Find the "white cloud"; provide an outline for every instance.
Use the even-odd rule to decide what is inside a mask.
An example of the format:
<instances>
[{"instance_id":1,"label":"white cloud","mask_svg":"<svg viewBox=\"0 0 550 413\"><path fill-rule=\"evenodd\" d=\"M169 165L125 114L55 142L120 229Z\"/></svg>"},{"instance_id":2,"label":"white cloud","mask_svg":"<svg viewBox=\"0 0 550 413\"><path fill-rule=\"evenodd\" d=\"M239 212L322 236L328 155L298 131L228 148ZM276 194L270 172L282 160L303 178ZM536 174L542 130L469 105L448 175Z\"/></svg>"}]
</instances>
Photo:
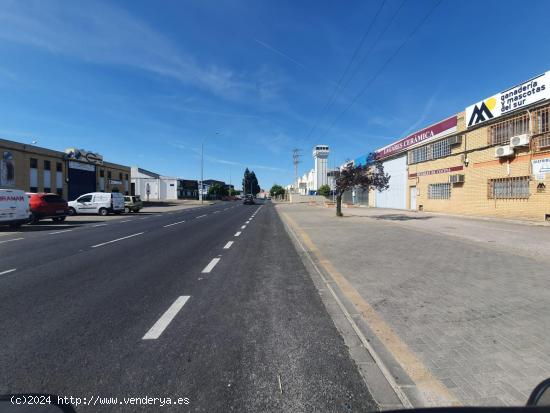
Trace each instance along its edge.
<instances>
[{"instance_id":1,"label":"white cloud","mask_svg":"<svg viewBox=\"0 0 550 413\"><path fill-rule=\"evenodd\" d=\"M114 7L107 3L47 1L30 1L8 0L3 2L0 11L0 39L6 40L39 48L53 53L67 55L86 61L103 64L126 65L158 75L171 78L188 85L195 86L227 99L241 100L255 91L254 84L244 81L244 76L222 66L201 63L187 53L181 50L168 39L154 30L146 23L125 11Z\"/></svg>"}]
</instances>

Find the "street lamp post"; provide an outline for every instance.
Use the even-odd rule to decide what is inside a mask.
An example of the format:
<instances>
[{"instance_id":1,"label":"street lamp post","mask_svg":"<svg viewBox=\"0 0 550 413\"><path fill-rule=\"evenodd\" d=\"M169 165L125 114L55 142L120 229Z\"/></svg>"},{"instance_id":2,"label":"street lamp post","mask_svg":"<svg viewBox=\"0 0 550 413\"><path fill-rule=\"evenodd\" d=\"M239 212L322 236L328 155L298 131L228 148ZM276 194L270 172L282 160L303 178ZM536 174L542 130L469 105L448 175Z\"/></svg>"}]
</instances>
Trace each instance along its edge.
<instances>
[{"instance_id":1,"label":"street lamp post","mask_svg":"<svg viewBox=\"0 0 550 413\"><path fill-rule=\"evenodd\" d=\"M201 174L199 190L199 199L201 203L202 205L203 203L203 183L204 161L203 154L204 146L204 142L202 142L201 145Z\"/></svg>"}]
</instances>

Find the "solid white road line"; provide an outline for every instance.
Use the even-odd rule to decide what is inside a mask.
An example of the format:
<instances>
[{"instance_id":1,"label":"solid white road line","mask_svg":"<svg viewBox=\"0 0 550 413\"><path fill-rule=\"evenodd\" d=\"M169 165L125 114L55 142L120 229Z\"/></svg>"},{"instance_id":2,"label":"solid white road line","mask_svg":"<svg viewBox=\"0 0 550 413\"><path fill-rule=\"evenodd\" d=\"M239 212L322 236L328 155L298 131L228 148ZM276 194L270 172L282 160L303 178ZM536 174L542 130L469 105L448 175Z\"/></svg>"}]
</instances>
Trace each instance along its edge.
<instances>
[{"instance_id":1,"label":"solid white road line","mask_svg":"<svg viewBox=\"0 0 550 413\"><path fill-rule=\"evenodd\" d=\"M126 239L140 235L144 233L145 232L141 232L139 233L138 233L127 236L113 240L98 244L92 246L91 248L95 248L112 243Z\"/></svg>"},{"instance_id":2,"label":"solid white road line","mask_svg":"<svg viewBox=\"0 0 550 413\"><path fill-rule=\"evenodd\" d=\"M184 220L182 221L181 221L165 225L162 227L166 227L164 228L169 227L175 225L182 224L180 223L185 223L186 221Z\"/></svg>"},{"instance_id":3,"label":"solid white road line","mask_svg":"<svg viewBox=\"0 0 550 413\"><path fill-rule=\"evenodd\" d=\"M63 230L49 233L49 235L51 235L63 233L72 231L72 229L66 229L68 230Z\"/></svg>"},{"instance_id":4,"label":"solid white road line","mask_svg":"<svg viewBox=\"0 0 550 413\"><path fill-rule=\"evenodd\" d=\"M242 228L240 229L245 229L246 227L246 225L244 225L240 227Z\"/></svg>"},{"instance_id":5,"label":"solid white road line","mask_svg":"<svg viewBox=\"0 0 550 413\"><path fill-rule=\"evenodd\" d=\"M15 239L3 240L5 241L0 241L0 244L14 241L22 240L25 238L13 238Z\"/></svg>"},{"instance_id":6,"label":"solid white road line","mask_svg":"<svg viewBox=\"0 0 550 413\"><path fill-rule=\"evenodd\" d=\"M241 232L239 231L237 232L236 232L234 236L237 237L241 235Z\"/></svg>"},{"instance_id":7,"label":"solid white road line","mask_svg":"<svg viewBox=\"0 0 550 413\"><path fill-rule=\"evenodd\" d=\"M16 271L16 268L14 268L0 272L0 275L2 275L10 273Z\"/></svg>"},{"instance_id":8,"label":"solid white road line","mask_svg":"<svg viewBox=\"0 0 550 413\"><path fill-rule=\"evenodd\" d=\"M197 215L196 219L201 218L207 216L207 214L202 215L198 216Z\"/></svg>"},{"instance_id":9,"label":"solid white road line","mask_svg":"<svg viewBox=\"0 0 550 413\"><path fill-rule=\"evenodd\" d=\"M96 224L98 225L93 225L93 227L100 227L108 225L106 224Z\"/></svg>"},{"instance_id":10,"label":"solid white road line","mask_svg":"<svg viewBox=\"0 0 550 413\"><path fill-rule=\"evenodd\" d=\"M120 221L120 223L130 222L133 220L122 220L124 221Z\"/></svg>"},{"instance_id":11,"label":"solid white road line","mask_svg":"<svg viewBox=\"0 0 550 413\"><path fill-rule=\"evenodd\" d=\"M209 264L202 270L202 273L210 273L212 270L220 260L220 258L213 258Z\"/></svg>"},{"instance_id":12,"label":"solid white road line","mask_svg":"<svg viewBox=\"0 0 550 413\"><path fill-rule=\"evenodd\" d=\"M224 245L223 249L229 249L232 245L234 242L235 241L230 241L228 242L227 242L225 246Z\"/></svg>"},{"instance_id":13,"label":"solid white road line","mask_svg":"<svg viewBox=\"0 0 550 413\"><path fill-rule=\"evenodd\" d=\"M185 304L191 296L179 296L175 301L161 317L157 321L146 334L141 338L144 340L157 339L163 332L170 323Z\"/></svg>"},{"instance_id":14,"label":"solid white road line","mask_svg":"<svg viewBox=\"0 0 550 413\"><path fill-rule=\"evenodd\" d=\"M212 212L214 213L219 213L222 211L218 210L216 211Z\"/></svg>"}]
</instances>

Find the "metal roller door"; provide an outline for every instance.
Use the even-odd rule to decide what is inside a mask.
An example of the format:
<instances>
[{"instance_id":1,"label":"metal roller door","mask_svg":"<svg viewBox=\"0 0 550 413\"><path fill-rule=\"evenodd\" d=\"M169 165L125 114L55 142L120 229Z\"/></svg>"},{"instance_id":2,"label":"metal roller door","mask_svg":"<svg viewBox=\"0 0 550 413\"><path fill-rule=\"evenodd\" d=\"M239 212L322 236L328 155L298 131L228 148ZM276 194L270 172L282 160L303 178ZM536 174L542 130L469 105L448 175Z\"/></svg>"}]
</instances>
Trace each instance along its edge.
<instances>
[{"instance_id":1,"label":"metal roller door","mask_svg":"<svg viewBox=\"0 0 550 413\"><path fill-rule=\"evenodd\" d=\"M376 197L376 207L385 208L406 209L407 193L407 168L406 155L399 157L383 162L384 168L384 172L390 174L389 189L385 190L386 191L377 192Z\"/></svg>"}]
</instances>

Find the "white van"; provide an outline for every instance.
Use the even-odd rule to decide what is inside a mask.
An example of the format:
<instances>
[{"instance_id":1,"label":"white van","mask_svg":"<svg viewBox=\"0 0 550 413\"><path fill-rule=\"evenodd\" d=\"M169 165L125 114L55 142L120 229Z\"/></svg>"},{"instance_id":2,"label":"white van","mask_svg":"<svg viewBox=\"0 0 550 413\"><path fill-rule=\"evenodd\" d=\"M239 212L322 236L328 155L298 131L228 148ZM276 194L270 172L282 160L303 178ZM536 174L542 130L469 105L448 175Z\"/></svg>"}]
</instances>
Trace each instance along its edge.
<instances>
[{"instance_id":1,"label":"white van","mask_svg":"<svg viewBox=\"0 0 550 413\"><path fill-rule=\"evenodd\" d=\"M23 190L9 189L0 189L0 225L8 225L14 228L18 227L25 223L29 222L30 216L29 196Z\"/></svg>"},{"instance_id":2,"label":"white van","mask_svg":"<svg viewBox=\"0 0 550 413\"><path fill-rule=\"evenodd\" d=\"M124 210L124 197L121 193L115 192L110 193L102 192L94 192L81 195L76 200L68 202L69 210L69 215L84 214L97 214L105 216L109 213L121 214Z\"/></svg>"}]
</instances>

